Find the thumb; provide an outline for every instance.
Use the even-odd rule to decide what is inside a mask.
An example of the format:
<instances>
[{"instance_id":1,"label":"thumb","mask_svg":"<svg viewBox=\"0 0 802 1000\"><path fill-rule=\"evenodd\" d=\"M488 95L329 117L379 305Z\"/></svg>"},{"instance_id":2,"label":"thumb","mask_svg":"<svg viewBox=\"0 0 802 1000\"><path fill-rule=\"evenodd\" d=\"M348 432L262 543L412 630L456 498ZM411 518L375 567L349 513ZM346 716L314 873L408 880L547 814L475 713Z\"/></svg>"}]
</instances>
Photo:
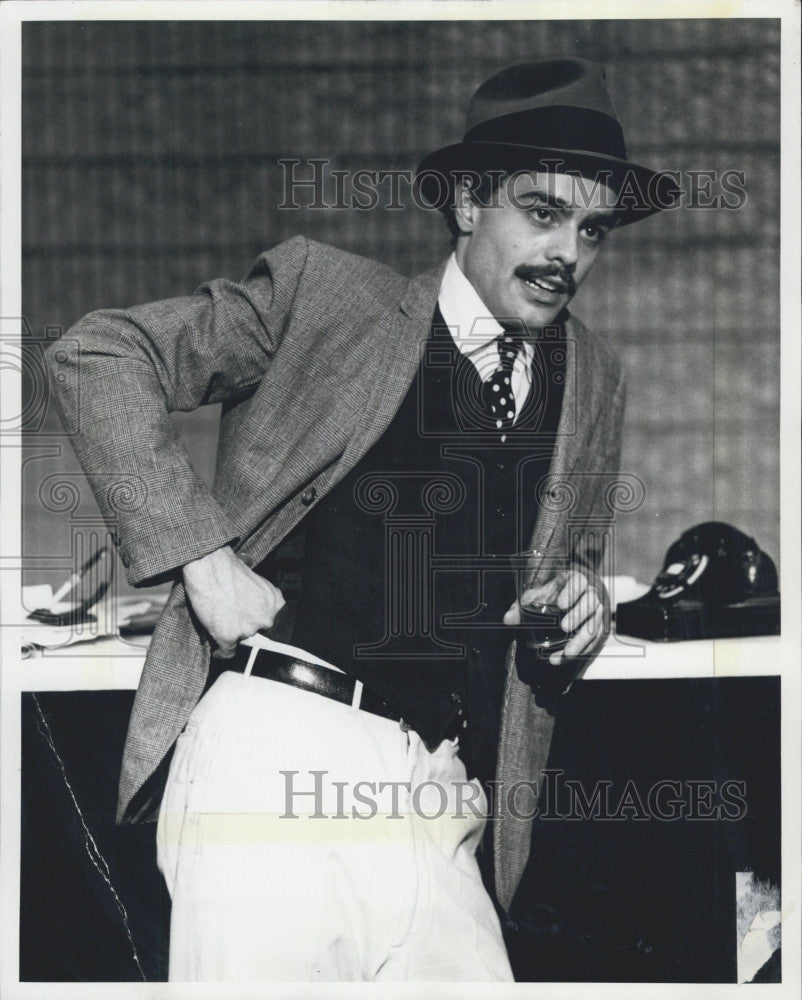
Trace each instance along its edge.
<instances>
[{"instance_id":1,"label":"thumb","mask_svg":"<svg viewBox=\"0 0 802 1000\"><path fill-rule=\"evenodd\" d=\"M521 620L520 613L520 606L516 600L504 614L503 619L504 624L509 625L519 625Z\"/></svg>"}]
</instances>

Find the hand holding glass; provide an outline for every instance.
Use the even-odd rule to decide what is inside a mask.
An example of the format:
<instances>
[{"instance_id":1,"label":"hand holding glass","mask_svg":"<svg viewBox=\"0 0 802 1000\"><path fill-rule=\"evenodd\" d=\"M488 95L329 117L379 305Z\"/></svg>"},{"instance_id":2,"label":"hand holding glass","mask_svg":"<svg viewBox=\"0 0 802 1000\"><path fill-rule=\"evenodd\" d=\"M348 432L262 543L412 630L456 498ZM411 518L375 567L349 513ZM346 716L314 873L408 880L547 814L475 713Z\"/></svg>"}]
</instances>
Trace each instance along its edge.
<instances>
[{"instance_id":1,"label":"hand holding glass","mask_svg":"<svg viewBox=\"0 0 802 1000\"><path fill-rule=\"evenodd\" d=\"M532 656L544 658L564 650L572 635L561 627L561 623L566 613L566 607L561 608L557 602L560 594L568 583L571 575L565 555L561 552L545 550L535 551L512 557L510 561L516 577L517 602L505 616L505 623L515 630L519 646L525 648ZM532 560L537 563L532 570Z\"/></svg>"},{"instance_id":2,"label":"hand holding glass","mask_svg":"<svg viewBox=\"0 0 802 1000\"><path fill-rule=\"evenodd\" d=\"M504 617L505 625L516 633L518 666L524 670L536 687L567 690L587 659L597 651L609 627L609 600L600 581L592 582L586 574L571 564L562 551L545 549L532 551L511 558L511 564L515 574L518 599L508 610Z\"/></svg>"}]
</instances>

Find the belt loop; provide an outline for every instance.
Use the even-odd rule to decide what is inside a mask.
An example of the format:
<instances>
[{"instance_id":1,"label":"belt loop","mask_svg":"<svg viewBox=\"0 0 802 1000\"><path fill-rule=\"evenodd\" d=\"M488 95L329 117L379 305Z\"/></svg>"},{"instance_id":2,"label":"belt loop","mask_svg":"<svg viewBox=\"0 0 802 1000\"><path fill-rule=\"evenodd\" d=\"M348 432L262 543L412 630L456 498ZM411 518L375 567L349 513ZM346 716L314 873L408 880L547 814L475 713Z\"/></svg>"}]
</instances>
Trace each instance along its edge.
<instances>
[{"instance_id":1,"label":"belt loop","mask_svg":"<svg viewBox=\"0 0 802 1000\"><path fill-rule=\"evenodd\" d=\"M363 683L355 679L353 696L352 698L351 707L359 710L361 703L363 688Z\"/></svg>"},{"instance_id":2,"label":"belt loop","mask_svg":"<svg viewBox=\"0 0 802 1000\"><path fill-rule=\"evenodd\" d=\"M253 645L243 674L244 678L250 676L255 661L259 652L259 648Z\"/></svg>"}]
</instances>

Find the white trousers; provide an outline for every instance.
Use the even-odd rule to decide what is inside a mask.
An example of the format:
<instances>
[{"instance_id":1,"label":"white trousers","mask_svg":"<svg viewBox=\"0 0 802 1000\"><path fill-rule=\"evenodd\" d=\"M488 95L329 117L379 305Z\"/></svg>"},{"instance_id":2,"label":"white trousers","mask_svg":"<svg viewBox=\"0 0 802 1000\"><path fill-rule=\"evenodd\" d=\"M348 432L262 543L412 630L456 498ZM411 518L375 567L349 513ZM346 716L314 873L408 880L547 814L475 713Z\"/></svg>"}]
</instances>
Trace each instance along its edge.
<instances>
[{"instance_id":1,"label":"white trousers","mask_svg":"<svg viewBox=\"0 0 802 1000\"><path fill-rule=\"evenodd\" d=\"M275 681L225 672L200 701L178 741L159 818L157 838L159 864L172 898L170 981L218 981L512 981L512 976L495 911L482 883L475 855L485 824L486 799L478 782L468 782L455 742L445 741L431 754L414 732L405 733L397 723Z\"/></svg>"}]
</instances>

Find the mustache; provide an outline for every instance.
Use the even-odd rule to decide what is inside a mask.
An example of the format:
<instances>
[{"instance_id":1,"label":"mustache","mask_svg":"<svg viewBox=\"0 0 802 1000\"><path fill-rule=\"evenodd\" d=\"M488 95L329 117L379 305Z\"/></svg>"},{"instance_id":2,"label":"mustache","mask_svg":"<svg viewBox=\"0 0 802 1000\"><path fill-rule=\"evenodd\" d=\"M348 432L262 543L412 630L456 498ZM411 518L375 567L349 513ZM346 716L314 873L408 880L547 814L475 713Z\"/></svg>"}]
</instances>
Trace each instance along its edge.
<instances>
[{"instance_id":1,"label":"mustache","mask_svg":"<svg viewBox=\"0 0 802 1000\"><path fill-rule=\"evenodd\" d=\"M570 270L554 265L535 266L522 264L515 268L514 275L524 280L531 281L541 278L549 278L555 281L560 286L560 291L572 297L576 292L576 284Z\"/></svg>"}]
</instances>

